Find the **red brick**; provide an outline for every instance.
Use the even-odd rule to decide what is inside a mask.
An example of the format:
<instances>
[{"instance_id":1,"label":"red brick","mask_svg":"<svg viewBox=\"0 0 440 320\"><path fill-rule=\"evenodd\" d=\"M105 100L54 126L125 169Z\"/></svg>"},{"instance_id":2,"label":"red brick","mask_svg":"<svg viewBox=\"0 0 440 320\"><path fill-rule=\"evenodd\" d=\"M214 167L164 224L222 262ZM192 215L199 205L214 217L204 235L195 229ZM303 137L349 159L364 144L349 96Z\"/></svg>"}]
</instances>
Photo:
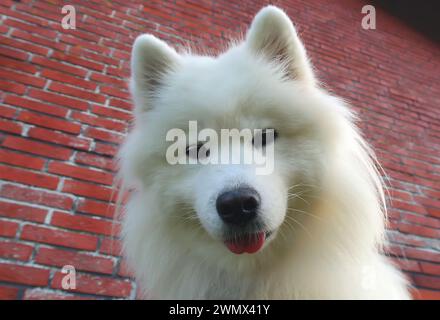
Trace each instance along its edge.
<instances>
[{"instance_id":1,"label":"red brick","mask_svg":"<svg viewBox=\"0 0 440 320\"><path fill-rule=\"evenodd\" d=\"M415 200L420 204L427 210L432 209L430 208L435 208L439 209L440 207L440 200L437 200L433 198L429 198L423 197L415 196Z\"/></svg>"},{"instance_id":2,"label":"red brick","mask_svg":"<svg viewBox=\"0 0 440 320\"><path fill-rule=\"evenodd\" d=\"M122 253L122 244L120 240L113 238L107 238L107 237L102 240L101 245L99 252L105 254L113 255L116 256L120 256Z\"/></svg>"},{"instance_id":3,"label":"red brick","mask_svg":"<svg viewBox=\"0 0 440 320\"><path fill-rule=\"evenodd\" d=\"M86 124L98 127L102 127L107 129L110 130L114 130L122 132L126 129L126 124L121 122L114 121L110 119L105 119L101 117L93 116L88 114L76 112L72 113L72 118Z\"/></svg>"},{"instance_id":4,"label":"red brick","mask_svg":"<svg viewBox=\"0 0 440 320\"><path fill-rule=\"evenodd\" d=\"M105 83L110 85L114 85L118 87L125 87L127 86L127 82L118 78L105 75L98 73L92 73L91 77L89 78L92 80L101 83Z\"/></svg>"},{"instance_id":5,"label":"red brick","mask_svg":"<svg viewBox=\"0 0 440 320\"><path fill-rule=\"evenodd\" d=\"M425 289L418 288L414 288L410 291L412 292L412 296L414 299L421 300L440 300L440 291L429 290Z\"/></svg>"},{"instance_id":6,"label":"red brick","mask_svg":"<svg viewBox=\"0 0 440 320\"><path fill-rule=\"evenodd\" d=\"M56 42L55 39L50 39L35 36L33 31L30 30L29 29L30 33L15 29L12 34L12 37L21 39L26 41L27 42L31 42L42 46L51 48L51 49L63 51L66 50L66 45Z\"/></svg>"},{"instance_id":7,"label":"red brick","mask_svg":"<svg viewBox=\"0 0 440 320\"><path fill-rule=\"evenodd\" d=\"M16 39L8 38L4 36L0 36L0 42L3 46L7 46L11 48L22 50L26 52L29 52L44 56L48 54L49 50L40 46L34 45L28 42L20 41Z\"/></svg>"},{"instance_id":8,"label":"red brick","mask_svg":"<svg viewBox=\"0 0 440 320\"><path fill-rule=\"evenodd\" d=\"M433 208L427 208L428 214L431 216L438 218L440 218L440 208L437 209Z\"/></svg>"},{"instance_id":9,"label":"red brick","mask_svg":"<svg viewBox=\"0 0 440 320\"><path fill-rule=\"evenodd\" d=\"M118 58L124 60L130 60L130 54L126 52L118 51L120 50L115 50L113 54L113 57ZM127 27L133 29L139 28L141 26L137 26L133 24L126 24Z\"/></svg>"},{"instance_id":10,"label":"red brick","mask_svg":"<svg viewBox=\"0 0 440 320\"><path fill-rule=\"evenodd\" d=\"M4 56L0 56L0 65L6 68L8 68L17 71L21 71L33 74L37 71L37 68L33 65L28 62L24 61L11 59L9 58Z\"/></svg>"},{"instance_id":11,"label":"red brick","mask_svg":"<svg viewBox=\"0 0 440 320\"><path fill-rule=\"evenodd\" d=\"M9 95L5 98L4 103L40 112L60 117L65 117L68 110L64 108L46 104L33 100L28 99L21 97Z\"/></svg>"},{"instance_id":12,"label":"red brick","mask_svg":"<svg viewBox=\"0 0 440 320\"><path fill-rule=\"evenodd\" d=\"M418 225L409 224L405 223L400 223L398 229L399 227L399 230L405 233L415 234L420 236L432 238L436 239L440 239L440 230L433 229L431 228Z\"/></svg>"},{"instance_id":13,"label":"red brick","mask_svg":"<svg viewBox=\"0 0 440 320\"><path fill-rule=\"evenodd\" d=\"M0 263L0 280L5 282L21 284L33 286L44 286L48 284L49 276L50 273L49 270L35 267L18 265L6 263Z\"/></svg>"},{"instance_id":14,"label":"red brick","mask_svg":"<svg viewBox=\"0 0 440 320\"><path fill-rule=\"evenodd\" d=\"M407 213L409 214L403 214L403 219L408 222L415 224L417 224L433 228L440 229L440 220L426 216L417 215Z\"/></svg>"},{"instance_id":15,"label":"red brick","mask_svg":"<svg viewBox=\"0 0 440 320\"><path fill-rule=\"evenodd\" d=\"M392 205L395 209L396 208L410 212L413 212L421 214L427 214L427 213L423 206L420 206L404 202L396 200L393 200Z\"/></svg>"},{"instance_id":16,"label":"red brick","mask_svg":"<svg viewBox=\"0 0 440 320\"><path fill-rule=\"evenodd\" d=\"M422 240L421 238L416 238L412 235L404 234L398 233L400 234L390 234L388 235L392 242L395 242L412 246L423 247L427 246L427 244L426 240Z\"/></svg>"},{"instance_id":17,"label":"red brick","mask_svg":"<svg viewBox=\"0 0 440 320\"><path fill-rule=\"evenodd\" d=\"M91 60L99 64L104 64L108 66L112 65L114 66L118 66L120 62L119 61L119 60L113 58L107 55L99 54L94 53L84 49L84 48L79 47L75 47L70 50L70 53L76 55L81 56L86 59L90 61Z\"/></svg>"},{"instance_id":18,"label":"red brick","mask_svg":"<svg viewBox=\"0 0 440 320\"><path fill-rule=\"evenodd\" d=\"M130 295L132 288L131 282L126 280L122 280L106 277L102 277L83 274L77 273L76 285L76 289L68 289L72 292L77 292L90 294L94 294L103 296L122 297L127 297ZM52 281L51 287L57 289L62 289L61 284L64 274L58 272L54 274L54 278Z\"/></svg>"},{"instance_id":19,"label":"red brick","mask_svg":"<svg viewBox=\"0 0 440 320\"><path fill-rule=\"evenodd\" d=\"M21 239L31 241L38 242L55 245L83 250L87 250L92 251L96 250L97 244L97 237L90 235L82 234L75 232L61 230L55 229L39 226L29 225L24 225L21 235Z\"/></svg>"},{"instance_id":20,"label":"red brick","mask_svg":"<svg viewBox=\"0 0 440 320\"><path fill-rule=\"evenodd\" d=\"M115 171L115 164L113 160L107 157L105 157L88 153L80 152L78 152L75 157L75 162L81 164L89 165L90 166L104 169L112 171Z\"/></svg>"},{"instance_id":21,"label":"red brick","mask_svg":"<svg viewBox=\"0 0 440 320\"><path fill-rule=\"evenodd\" d=\"M416 274L412 276L416 285L426 288L429 288L439 290L440 288L440 277L429 276L423 275L418 275Z\"/></svg>"},{"instance_id":22,"label":"red brick","mask_svg":"<svg viewBox=\"0 0 440 320\"><path fill-rule=\"evenodd\" d=\"M113 87L105 86L101 86L99 91L107 95L118 98L128 100L130 99L130 95L127 91L123 91L119 89L117 89Z\"/></svg>"},{"instance_id":23,"label":"red brick","mask_svg":"<svg viewBox=\"0 0 440 320\"><path fill-rule=\"evenodd\" d=\"M14 28L27 31L31 33L35 31L36 26L33 24L29 24L28 22L24 23L17 20L9 19L7 19L4 23L5 25L14 27ZM54 38L56 37L56 33L40 28L38 30L40 35L44 36L48 38ZM31 17L26 16L27 19L31 18L32 19ZM22 20L25 21L27 20Z\"/></svg>"},{"instance_id":24,"label":"red brick","mask_svg":"<svg viewBox=\"0 0 440 320\"><path fill-rule=\"evenodd\" d=\"M87 43L92 43L95 45L94 48L99 45L98 44L99 40L99 36L92 34L91 33L82 31L82 30L77 29L75 30L63 30L64 32L63 36L63 41L69 42L68 40L67 39L69 35L74 35L79 41L77 42L77 46L80 46L87 41ZM72 41L70 38L70 43ZM80 41L82 40L87 40L85 41ZM56 26L54 27L59 27L57 26Z\"/></svg>"},{"instance_id":25,"label":"red brick","mask_svg":"<svg viewBox=\"0 0 440 320\"><path fill-rule=\"evenodd\" d=\"M53 290L37 288L33 288L35 289L26 289L24 295L23 299L26 300L94 300L92 299L94 298L75 295L64 293L60 293Z\"/></svg>"},{"instance_id":26,"label":"red brick","mask_svg":"<svg viewBox=\"0 0 440 320\"><path fill-rule=\"evenodd\" d=\"M82 182L73 180L65 180L62 192L71 193L77 195L84 196L90 198L107 201L111 199L112 195L112 189L105 187L89 183Z\"/></svg>"},{"instance_id":27,"label":"red brick","mask_svg":"<svg viewBox=\"0 0 440 320\"><path fill-rule=\"evenodd\" d=\"M54 212L51 222L52 225L69 229L107 235L117 235L119 231L119 225L110 221L105 220L95 217L90 217L75 215L67 214L60 212Z\"/></svg>"},{"instance_id":28,"label":"red brick","mask_svg":"<svg viewBox=\"0 0 440 320\"><path fill-rule=\"evenodd\" d=\"M48 172L60 175L98 183L108 185L112 185L113 181L113 178L111 174L102 171L94 170L65 163L52 161L49 165Z\"/></svg>"},{"instance_id":29,"label":"red brick","mask_svg":"<svg viewBox=\"0 0 440 320\"><path fill-rule=\"evenodd\" d=\"M43 19L33 16L21 13L20 11L14 11L7 9L5 9L0 11L1 13L6 15L32 24L37 25L37 27L42 26L46 27L49 25L47 19Z\"/></svg>"},{"instance_id":30,"label":"red brick","mask_svg":"<svg viewBox=\"0 0 440 320\"><path fill-rule=\"evenodd\" d=\"M28 187L6 184L1 187L0 194L3 197L20 201L26 202L33 203L46 206L51 207L63 209L71 209L73 204L73 198L62 194L61 194L34 189L28 188Z\"/></svg>"},{"instance_id":31,"label":"red brick","mask_svg":"<svg viewBox=\"0 0 440 320\"><path fill-rule=\"evenodd\" d=\"M404 250L404 256L410 258L420 260L429 261L433 262L440 263L440 254L437 253L439 252L433 252L432 250L428 250L420 248L416 248L406 247Z\"/></svg>"},{"instance_id":32,"label":"red brick","mask_svg":"<svg viewBox=\"0 0 440 320\"><path fill-rule=\"evenodd\" d=\"M116 156L116 155L118 151L118 147L114 145L107 144L96 142L95 145L94 151L97 153L112 157Z\"/></svg>"},{"instance_id":33,"label":"red brick","mask_svg":"<svg viewBox=\"0 0 440 320\"><path fill-rule=\"evenodd\" d=\"M120 264L119 266L118 275L122 277L134 278L134 271L132 270L124 259L122 259Z\"/></svg>"},{"instance_id":34,"label":"red brick","mask_svg":"<svg viewBox=\"0 0 440 320\"><path fill-rule=\"evenodd\" d=\"M36 186L49 189L56 189L59 181L59 178L45 174L33 172L18 168L9 166L0 165L0 179Z\"/></svg>"},{"instance_id":35,"label":"red brick","mask_svg":"<svg viewBox=\"0 0 440 320\"><path fill-rule=\"evenodd\" d=\"M13 119L17 113L17 110L14 108L9 107L0 105L0 115L4 118L8 118Z\"/></svg>"},{"instance_id":36,"label":"red brick","mask_svg":"<svg viewBox=\"0 0 440 320\"><path fill-rule=\"evenodd\" d=\"M16 59L23 60L27 60L29 56L27 53L14 49L5 47L4 46L0 52L1 55L9 57Z\"/></svg>"},{"instance_id":37,"label":"red brick","mask_svg":"<svg viewBox=\"0 0 440 320\"><path fill-rule=\"evenodd\" d=\"M0 131L3 131L20 135L22 133L23 129L22 125L18 123L13 122L9 120L6 120L0 119Z\"/></svg>"},{"instance_id":38,"label":"red brick","mask_svg":"<svg viewBox=\"0 0 440 320\"><path fill-rule=\"evenodd\" d=\"M427 189L423 191L427 196L440 200L440 190L434 191L436 190L434 190Z\"/></svg>"},{"instance_id":39,"label":"red brick","mask_svg":"<svg viewBox=\"0 0 440 320\"><path fill-rule=\"evenodd\" d=\"M392 189L390 189L390 195L392 199L398 199L411 202L412 201L412 197L411 193L403 191Z\"/></svg>"},{"instance_id":40,"label":"red brick","mask_svg":"<svg viewBox=\"0 0 440 320\"><path fill-rule=\"evenodd\" d=\"M118 99L111 98L109 103L110 105L110 106L119 108L127 110L132 110L132 105L130 102Z\"/></svg>"},{"instance_id":41,"label":"red brick","mask_svg":"<svg viewBox=\"0 0 440 320\"><path fill-rule=\"evenodd\" d=\"M88 137L92 138L96 140L106 141L107 142L119 144L123 141L124 137L124 136L115 132L105 130L91 127L90 127L88 128L87 128L84 134Z\"/></svg>"},{"instance_id":42,"label":"red brick","mask_svg":"<svg viewBox=\"0 0 440 320\"><path fill-rule=\"evenodd\" d=\"M66 63L54 61L53 59L49 59L45 57L34 56L31 61L35 64L45 67L49 68L76 75L83 77L87 74L87 71L81 68L80 68L65 64Z\"/></svg>"},{"instance_id":43,"label":"red brick","mask_svg":"<svg viewBox=\"0 0 440 320\"><path fill-rule=\"evenodd\" d=\"M29 89L29 97L57 105L79 110L87 110L89 105L88 102L83 101L76 99L64 96L54 93L44 91L36 89Z\"/></svg>"},{"instance_id":44,"label":"red brick","mask_svg":"<svg viewBox=\"0 0 440 320\"><path fill-rule=\"evenodd\" d=\"M96 89L97 85L92 82L85 80L82 78L78 78L65 73L47 69L44 69L40 76L50 79L58 81L79 87L84 88L84 89L93 91Z\"/></svg>"},{"instance_id":45,"label":"red brick","mask_svg":"<svg viewBox=\"0 0 440 320\"><path fill-rule=\"evenodd\" d=\"M53 117L45 116L35 113L27 111L22 111L20 114L18 119L25 122L37 125L43 127L63 131L70 133L77 134L81 131L81 127L79 124L64 120Z\"/></svg>"},{"instance_id":46,"label":"red brick","mask_svg":"<svg viewBox=\"0 0 440 320\"><path fill-rule=\"evenodd\" d=\"M70 44L75 46L79 46L83 47L88 50L102 54L106 54L106 55L110 54L110 47L91 42L83 40L80 35L76 36L72 36L65 33L62 33L60 37L60 42ZM78 31L80 30L75 30Z\"/></svg>"},{"instance_id":47,"label":"red brick","mask_svg":"<svg viewBox=\"0 0 440 320\"><path fill-rule=\"evenodd\" d=\"M68 86L58 82L52 82L50 86L49 85L49 90L60 93L77 98L88 100L99 103L104 103L106 99L105 96L89 91L77 88L72 86Z\"/></svg>"},{"instance_id":48,"label":"red brick","mask_svg":"<svg viewBox=\"0 0 440 320\"><path fill-rule=\"evenodd\" d=\"M5 25L1 25L0 28L0 33L2 34L6 34L9 30L9 28Z\"/></svg>"},{"instance_id":49,"label":"red brick","mask_svg":"<svg viewBox=\"0 0 440 320\"><path fill-rule=\"evenodd\" d=\"M37 6L33 6L31 7L24 4L16 4L16 8L18 11L25 12L31 15L40 17L57 22L58 22L59 17L58 16L55 12L50 12L50 10L41 10L37 9Z\"/></svg>"},{"instance_id":50,"label":"red brick","mask_svg":"<svg viewBox=\"0 0 440 320\"><path fill-rule=\"evenodd\" d=\"M91 214L105 217L110 218L112 218L115 212L115 206L110 204L106 202L100 202L88 199L81 199L78 204L77 207L77 211L83 213Z\"/></svg>"},{"instance_id":51,"label":"red brick","mask_svg":"<svg viewBox=\"0 0 440 320\"><path fill-rule=\"evenodd\" d=\"M38 252L35 258L35 262L39 264L51 266L62 267L65 265L70 265L74 266L76 270L94 272L106 274L112 274L113 270L114 264L112 259L88 254L51 248L41 247Z\"/></svg>"},{"instance_id":52,"label":"red brick","mask_svg":"<svg viewBox=\"0 0 440 320\"><path fill-rule=\"evenodd\" d=\"M43 209L15 203L10 202L0 201L0 216L17 219L33 221L43 223L47 214L47 210Z\"/></svg>"},{"instance_id":53,"label":"red brick","mask_svg":"<svg viewBox=\"0 0 440 320\"><path fill-rule=\"evenodd\" d=\"M28 130L28 136L32 138L49 142L55 144L66 146L74 149L85 150L89 150L91 145L91 141L89 140L68 134L57 132L47 129L35 127Z\"/></svg>"},{"instance_id":54,"label":"red brick","mask_svg":"<svg viewBox=\"0 0 440 320\"><path fill-rule=\"evenodd\" d=\"M0 78L5 79L16 82L21 83L25 85L34 86L34 87L43 88L47 80L40 78L27 74L23 74L9 70L1 70L0 68Z\"/></svg>"},{"instance_id":55,"label":"red brick","mask_svg":"<svg viewBox=\"0 0 440 320\"><path fill-rule=\"evenodd\" d=\"M58 8L55 3L47 2L40 2L42 1L35 3L32 7L32 11L30 11L36 15L46 17L49 19L54 19L52 20L57 21L57 19L56 14L57 14L59 10L57 10ZM26 7L27 11L30 8ZM36 14L37 10L38 8L38 14L37 12ZM20 8L19 5L18 8Z\"/></svg>"},{"instance_id":56,"label":"red brick","mask_svg":"<svg viewBox=\"0 0 440 320\"><path fill-rule=\"evenodd\" d=\"M104 68L104 65L99 63L92 62L78 57L73 55L66 54L59 52L55 52L52 56L52 58L65 62L71 63L71 64L84 67L88 69L91 69L102 72Z\"/></svg>"},{"instance_id":57,"label":"red brick","mask_svg":"<svg viewBox=\"0 0 440 320\"><path fill-rule=\"evenodd\" d=\"M423 273L433 275L440 275L440 264L437 264L425 262L422 262L420 263Z\"/></svg>"},{"instance_id":58,"label":"red brick","mask_svg":"<svg viewBox=\"0 0 440 320\"><path fill-rule=\"evenodd\" d=\"M96 114L99 115L105 116L110 118L117 119L124 121L129 121L133 120L133 115L130 113L126 112L116 109L112 109L112 108L95 105L93 105L91 111Z\"/></svg>"},{"instance_id":59,"label":"red brick","mask_svg":"<svg viewBox=\"0 0 440 320\"><path fill-rule=\"evenodd\" d=\"M0 150L0 162L5 163L36 170L41 170L45 164L45 160L41 158L35 157L7 150Z\"/></svg>"},{"instance_id":60,"label":"red brick","mask_svg":"<svg viewBox=\"0 0 440 320\"><path fill-rule=\"evenodd\" d=\"M3 237L15 237L19 227L19 224L15 222L8 221L0 219L0 236ZM0 209L1 207L1 202L0 204Z\"/></svg>"},{"instance_id":61,"label":"red brick","mask_svg":"<svg viewBox=\"0 0 440 320\"><path fill-rule=\"evenodd\" d=\"M23 95L26 89L26 86L22 84L12 82L3 80L0 80L0 89L3 91L13 93L20 95Z\"/></svg>"},{"instance_id":62,"label":"red brick","mask_svg":"<svg viewBox=\"0 0 440 320\"><path fill-rule=\"evenodd\" d=\"M16 300L18 297L19 290L18 288L0 285L0 300Z\"/></svg>"},{"instance_id":63,"label":"red brick","mask_svg":"<svg viewBox=\"0 0 440 320\"><path fill-rule=\"evenodd\" d=\"M3 241L1 242L0 243L0 257L7 259L12 259L24 261L28 261L31 255L34 247L26 244L22 244L18 242L7 242Z\"/></svg>"},{"instance_id":64,"label":"red brick","mask_svg":"<svg viewBox=\"0 0 440 320\"><path fill-rule=\"evenodd\" d=\"M68 149L56 146L54 146L17 137L8 136L3 142L3 146L13 149L27 152L56 159L64 160L68 160L73 152Z\"/></svg>"}]
</instances>

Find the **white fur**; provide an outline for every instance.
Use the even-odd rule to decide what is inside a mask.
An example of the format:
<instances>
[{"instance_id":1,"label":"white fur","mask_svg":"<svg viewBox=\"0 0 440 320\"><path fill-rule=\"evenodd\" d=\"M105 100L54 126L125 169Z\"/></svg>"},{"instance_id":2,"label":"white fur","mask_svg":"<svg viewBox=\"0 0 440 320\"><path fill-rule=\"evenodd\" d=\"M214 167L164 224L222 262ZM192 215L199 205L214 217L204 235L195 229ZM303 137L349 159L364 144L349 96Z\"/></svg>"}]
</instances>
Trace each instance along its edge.
<instances>
[{"instance_id":1,"label":"white fur","mask_svg":"<svg viewBox=\"0 0 440 320\"><path fill-rule=\"evenodd\" d=\"M409 298L406 282L399 271L379 253L383 242L385 222L382 185L371 152L354 125L352 113L343 101L330 95L318 86L304 49L289 18L278 8L270 6L261 10L255 18L244 42L234 46L217 58L177 53L165 43L150 35L144 35L136 39L133 50L131 87L136 109L136 123L120 152L121 172L125 185L139 184L129 201L124 218L124 251L141 287L155 298L199 299L204 298L251 299L294 299L398 299ZM166 132L172 128L187 129L189 120L196 120L204 128L277 128L280 137L275 141L275 171L272 175L258 176L247 166L169 165L166 161ZM260 251L254 254L234 255L223 244L220 231L222 224L213 204L216 197L222 189L241 183L251 185L261 194L265 227L276 232Z\"/></svg>"}]
</instances>

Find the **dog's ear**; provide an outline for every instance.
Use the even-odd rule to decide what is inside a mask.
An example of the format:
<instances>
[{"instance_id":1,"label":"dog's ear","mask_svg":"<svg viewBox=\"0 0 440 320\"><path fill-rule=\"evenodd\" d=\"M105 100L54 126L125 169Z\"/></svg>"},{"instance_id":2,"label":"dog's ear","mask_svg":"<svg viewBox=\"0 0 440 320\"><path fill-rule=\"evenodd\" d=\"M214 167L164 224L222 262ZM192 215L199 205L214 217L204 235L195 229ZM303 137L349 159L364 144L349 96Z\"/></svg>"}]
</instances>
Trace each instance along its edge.
<instances>
[{"instance_id":1,"label":"dog's ear","mask_svg":"<svg viewBox=\"0 0 440 320\"><path fill-rule=\"evenodd\" d=\"M250 50L258 54L261 54L270 59L286 63L287 71L289 78L300 80L312 85L315 85L315 79L311 65L307 57L305 49L297 34L292 22L286 14L280 9L274 6L267 6L258 12L253 21L246 37L246 44Z\"/></svg>"},{"instance_id":2,"label":"dog's ear","mask_svg":"<svg viewBox=\"0 0 440 320\"><path fill-rule=\"evenodd\" d=\"M151 109L151 99L163 83L164 76L168 73L175 69L178 63L179 57L175 50L162 41L152 35L145 34L136 38L133 46L131 60L131 90L135 103L137 112L147 111Z\"/></svg>"}]
</instances>

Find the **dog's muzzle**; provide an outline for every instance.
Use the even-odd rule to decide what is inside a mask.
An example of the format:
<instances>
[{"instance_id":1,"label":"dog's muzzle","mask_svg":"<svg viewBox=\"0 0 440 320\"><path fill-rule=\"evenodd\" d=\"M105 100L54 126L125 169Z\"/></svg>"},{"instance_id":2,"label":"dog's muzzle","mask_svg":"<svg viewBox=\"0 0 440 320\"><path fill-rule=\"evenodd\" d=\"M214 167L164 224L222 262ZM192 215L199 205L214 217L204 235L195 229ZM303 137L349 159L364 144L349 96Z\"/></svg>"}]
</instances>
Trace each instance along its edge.
<instances>
[{"instance_id":1,"label":"dog's muzzle","mask_svg":"<svg viewBox=\"0 0 440 320\"><path fill-rule=\"evenodd\" d=\"M237 254L245 253L255 253L261 249L268 235L266 231L244 232L248 226L253 225L258 218L258 212L261 202L260 196L256 190L247 186L241 187L221 193L216 200L216 208L220 217L225 224L237 232L231 237L227 238L224 242L230 251Z\"/></svg>"},{"instance_id":2,"label":"dog's muzzle","mask_svg":"<svg viewBox=\"0 0 440 320\"><path fill-rule=\"evenodd\" d=\"M221 219L227 224L236 227L244 227L255 220L260 206L261 199L257 191L249 187L241 187L224 192L217 197L216 204L216 209Z\"/></svg>"}]
</instances>

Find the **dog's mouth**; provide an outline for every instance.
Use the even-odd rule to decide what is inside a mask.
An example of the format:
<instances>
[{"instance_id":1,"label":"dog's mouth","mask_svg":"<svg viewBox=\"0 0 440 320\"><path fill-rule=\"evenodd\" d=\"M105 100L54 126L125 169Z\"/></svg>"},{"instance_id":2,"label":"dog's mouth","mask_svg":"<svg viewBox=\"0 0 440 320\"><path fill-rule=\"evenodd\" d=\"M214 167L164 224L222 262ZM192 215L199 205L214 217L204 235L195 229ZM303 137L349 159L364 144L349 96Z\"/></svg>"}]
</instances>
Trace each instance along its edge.
<instances>
[{"instance_id":1,"label":"dog's mouth","mask_svg":"<svg viewBox=\"0 0 440 320\"><path fill-rule=\"evenodd\" d=\"M248 253L251 254L258 252L263 246L266 240L272 235L272 231L261 231L259 232L251 233L247 233L235 236L236 237L226 239L224 242L228 249L232 252L236 254Z\"/></svg>"}]
</instances>

